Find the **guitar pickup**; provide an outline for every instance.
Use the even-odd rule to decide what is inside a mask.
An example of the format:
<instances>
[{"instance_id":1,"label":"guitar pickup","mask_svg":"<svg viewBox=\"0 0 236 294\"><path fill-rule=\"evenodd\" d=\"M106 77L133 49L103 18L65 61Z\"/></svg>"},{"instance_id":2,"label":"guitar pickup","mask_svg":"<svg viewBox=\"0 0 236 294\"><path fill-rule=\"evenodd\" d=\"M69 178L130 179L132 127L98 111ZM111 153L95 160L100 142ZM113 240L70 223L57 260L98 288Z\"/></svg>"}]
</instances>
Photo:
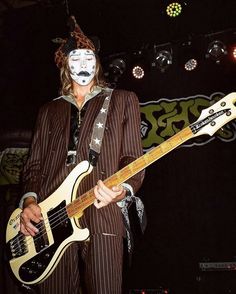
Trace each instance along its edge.
<instances>
[{"instance_id":1,"label":"guitar pickup","mask_svg":"<svg viewBox=\"0 0 236 294\"><path fill-rule=\"evenodd\" d=\"M44 221L39 221L41 222L37 223L32 222L33 225L36 226L39 231L33 238L36 252L40 252L49 246L49 242L47 232L46 226Z\"/></svg>"}]
</instances>

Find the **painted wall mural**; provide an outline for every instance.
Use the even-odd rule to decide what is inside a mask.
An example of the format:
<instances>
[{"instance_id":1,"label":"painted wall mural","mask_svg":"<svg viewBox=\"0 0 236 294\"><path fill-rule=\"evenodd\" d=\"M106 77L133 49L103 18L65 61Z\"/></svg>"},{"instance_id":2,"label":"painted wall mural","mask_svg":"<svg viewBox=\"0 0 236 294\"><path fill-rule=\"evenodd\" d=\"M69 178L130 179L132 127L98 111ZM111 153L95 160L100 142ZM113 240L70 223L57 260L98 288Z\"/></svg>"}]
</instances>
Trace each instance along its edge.
<instances>
[{"instance_id":1,"label":"painted wall mural","mask_svg":"<svg viewBox=\"0 0 236 294\"><path fill-rule=\"evenodd\" d=\"M20 176L22 168L27 158L28 150L28 148L7 148L1 152L0 153L0 185L2 185L19 184L20 180Z\"/></svg>"},{"instance_id":2,"label":"painted wall mural","mask_svg":"<svg viewBox=\"0 0 236 294\"><path fill-rule=\"evenodd\" d=\"M203 109L208 107L221 99L224 95L223 93L217 92L208 97L203 95L198 95L181 98L169 99L164 98L156 101L149 101L145 103L140 103L141 109L141 133L144 152L148 151L154 147L162 143L198 119ZM218 139L225 142L229 142L235 140L236 136L236 122L232 122L226 125L216 132L214 136L203 136L197 137L184 143L181 147L189 147L195 145L203 145L215 139Z\"/></svg>"}]
</instances>

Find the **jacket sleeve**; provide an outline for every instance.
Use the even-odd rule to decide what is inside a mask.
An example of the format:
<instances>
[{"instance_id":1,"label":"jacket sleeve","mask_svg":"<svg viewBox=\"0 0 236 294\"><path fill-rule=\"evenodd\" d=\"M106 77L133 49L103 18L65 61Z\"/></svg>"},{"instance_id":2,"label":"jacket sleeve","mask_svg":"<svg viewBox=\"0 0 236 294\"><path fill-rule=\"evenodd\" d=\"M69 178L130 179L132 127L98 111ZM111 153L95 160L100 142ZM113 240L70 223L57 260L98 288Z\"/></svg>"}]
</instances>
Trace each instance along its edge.
<instances>
[{"instance_id":1,"label":"jacket sleeve","mask_svg":"<svg viewBox=\"0 0 236 294\"><path fill-rule=\"evenodd\" d=\"M143 151L142 147L140 126L141 126L140 112L139 101L135 93L133 92L128 92L128 97L126 97L125 106L124 120L123 131L122 145L120 163L120 168L124 167L143 155ZM143 181L145 172L146 171L142 170L132 177L125 182L132 186L135 194L140 187Z\"/></svg>"}]
</instances>

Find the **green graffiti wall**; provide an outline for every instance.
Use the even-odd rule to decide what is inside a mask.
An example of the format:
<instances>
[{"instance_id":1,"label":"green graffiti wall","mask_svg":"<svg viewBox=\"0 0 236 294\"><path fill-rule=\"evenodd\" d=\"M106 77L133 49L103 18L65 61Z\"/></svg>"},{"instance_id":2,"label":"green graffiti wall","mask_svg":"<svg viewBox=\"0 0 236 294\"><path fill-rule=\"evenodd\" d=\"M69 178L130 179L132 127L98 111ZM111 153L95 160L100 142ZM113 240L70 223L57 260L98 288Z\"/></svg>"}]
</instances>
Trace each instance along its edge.
<instances>
[{"instance_id":1,"label":"green graffiti wall","mask_svg":"<svg viewBox=\"0 0 236 294\"><path fill-rule=\"evenodd\" d=\"M209 97L202 95L198 95L176 99L161 99L140 104L141 106L141 130L143 147L144 151L148 151L149 149L162 143L177 133L181 130L197 120L200 115L202 110L208 107L219 100L225 95L222 93L214 93ZM227 142L235 140L236 136L236 124L233 122L226 125L217 131L213 137L205 136L198 137L185 143L182 147L185 146L202 145L207 143L214 139L218 139Z\"/></svg>"},{"instance_id":2,"label":"green graffiti wall","mask_svg":"<svg viewBox=\"0 0 236 294\"><path fill-rule=\"evenodd\" d=\"M20 176L22 169L23 166L26 160L28 152L28 148L7 148L1 152L0 153L0 185L20 184Z\"/></svg>"}]
</instances>

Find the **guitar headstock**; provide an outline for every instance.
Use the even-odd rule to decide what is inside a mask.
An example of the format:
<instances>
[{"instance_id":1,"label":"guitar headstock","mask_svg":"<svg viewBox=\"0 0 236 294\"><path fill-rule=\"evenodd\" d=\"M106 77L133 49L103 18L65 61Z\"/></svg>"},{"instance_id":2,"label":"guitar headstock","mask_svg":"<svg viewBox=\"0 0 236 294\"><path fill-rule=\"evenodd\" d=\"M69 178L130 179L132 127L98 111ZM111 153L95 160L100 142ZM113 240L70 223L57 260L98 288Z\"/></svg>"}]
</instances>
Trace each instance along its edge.
<instances>
[{"instance_id":1,"label":"guitar headstock","mask_svg":"<svg viewBox=\"0 0 236 294\"><path fill-rule=\"evenodd\" d=\"M234 92L227 95L217 102L211 106L207 108L202 111L200 116L197 121L190 125L190 127L192 131L195 136L199 136L205 134L207 134L211 136L218 130L223 126L232 120L236 118L236 92Z\"/></svg>"}]
</instances>

